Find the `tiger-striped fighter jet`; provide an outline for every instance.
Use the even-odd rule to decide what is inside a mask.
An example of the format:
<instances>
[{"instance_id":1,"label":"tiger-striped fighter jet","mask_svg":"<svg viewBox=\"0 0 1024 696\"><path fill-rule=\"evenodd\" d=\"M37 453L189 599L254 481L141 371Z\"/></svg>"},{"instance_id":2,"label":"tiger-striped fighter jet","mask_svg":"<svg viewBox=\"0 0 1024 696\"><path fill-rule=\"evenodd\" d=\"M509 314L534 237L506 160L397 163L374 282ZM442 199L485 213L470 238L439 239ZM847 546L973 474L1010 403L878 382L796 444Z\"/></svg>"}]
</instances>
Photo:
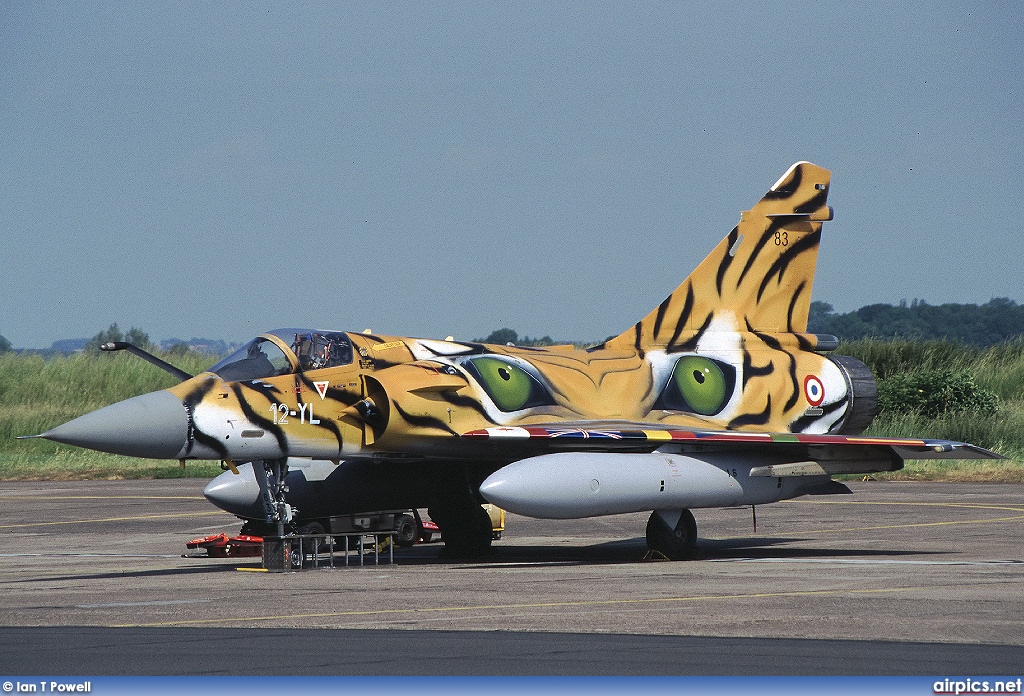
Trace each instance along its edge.
<instances>
[{"instance_id":1,"label":"tiger-striped fighter jet","mask_svg":"<svg viewBox=\"0 0 1024 696\"><path fill-rule=\"evenodd\" d=\"M877 412L875 382L868 368L856 359L832 354L838 340L806 332L812 285L823 222L830 220L828 170L798 161L741 219L693 273L647 316L616 337L586 349L569 346L539 348L304 329L268 331L206 372L163 391L138 396L80 417L39 436L64 443L136 457L222 460L231 470L211 481L204 493L214 504L250 520L308 530L336 515L374 510L427 508L451 552L475 555L491 544L491 522L479 503L487 501L513 512L541 518L575 518L652 510L646 531L649 548L675 560L694 556L698 531L691 509L764 504L803 495L849 492L833 475L898 470L906 458L998 458L994 453L962 442L861 436Z\"/></svg>"}]
</instances>

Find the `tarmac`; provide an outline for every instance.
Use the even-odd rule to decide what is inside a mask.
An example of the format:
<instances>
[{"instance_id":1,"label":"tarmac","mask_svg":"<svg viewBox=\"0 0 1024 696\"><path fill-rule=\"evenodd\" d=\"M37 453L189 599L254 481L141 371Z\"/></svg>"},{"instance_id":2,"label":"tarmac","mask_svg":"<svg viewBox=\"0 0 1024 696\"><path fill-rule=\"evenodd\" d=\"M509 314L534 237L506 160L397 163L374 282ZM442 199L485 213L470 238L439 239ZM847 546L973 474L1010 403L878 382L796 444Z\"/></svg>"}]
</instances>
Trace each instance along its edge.
<instances>
[{"instance_id":1,"label":"tarmac","mask_svg":"<svg viewBox=\"0 0 1024 696\"><path fill-rule=\"evenodd\" d=\"M302 674L590 675L803 674L953 675L992 674L1017 677L1024 669L1024 484L852 482L853 495L808 497L756 508L756 524L750 508L697 510L700 559L681 562L645 560L645 513L578 520L537 520L508 514L505 532L488 557L475 563L445 559L441 542L394 550L394 565L374 565L368 556L361 567L262 573L259 558L201 558L185 547L186 540L219 532L238 533L239 520L212 507L202 496L203 479L154 481L0 482L0 673L29 675Z\"/></svg>"}]
</instances>

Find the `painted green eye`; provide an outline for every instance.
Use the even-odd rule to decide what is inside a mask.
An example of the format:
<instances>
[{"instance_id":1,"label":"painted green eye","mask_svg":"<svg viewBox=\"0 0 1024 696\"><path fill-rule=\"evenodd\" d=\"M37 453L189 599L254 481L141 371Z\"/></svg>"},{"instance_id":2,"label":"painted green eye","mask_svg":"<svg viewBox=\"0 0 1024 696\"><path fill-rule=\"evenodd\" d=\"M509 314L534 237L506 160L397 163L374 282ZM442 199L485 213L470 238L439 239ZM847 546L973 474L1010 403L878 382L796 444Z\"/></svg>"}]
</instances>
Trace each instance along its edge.
<instances>
[{"instance_id":1,"label":"painted green eye","mask_svg":"<svg viewBox=\"0 0 1024 696\"><path fill-rule=\"evenodd\" d=\"M548 392L539 381L520 366L508 361L491 357L476 357L466 362L465 367L471 372L499 409L507 412L516 411L529 407L554 403Z\"/></svg>"},{"instance_id":2,"label":"painted green eye","mask_svg":"<svg viewBox=\"0 0 1024 696\"><path fill-rule=\"evenodd\" d=\"M677 361L668 384L659 400L659 406L665 409L686 411L708 416L718 414L725 406L731 397L735 381L735 369L729 365L706 357L690 355L682 357Z\"/></svg>"}]
</instances>

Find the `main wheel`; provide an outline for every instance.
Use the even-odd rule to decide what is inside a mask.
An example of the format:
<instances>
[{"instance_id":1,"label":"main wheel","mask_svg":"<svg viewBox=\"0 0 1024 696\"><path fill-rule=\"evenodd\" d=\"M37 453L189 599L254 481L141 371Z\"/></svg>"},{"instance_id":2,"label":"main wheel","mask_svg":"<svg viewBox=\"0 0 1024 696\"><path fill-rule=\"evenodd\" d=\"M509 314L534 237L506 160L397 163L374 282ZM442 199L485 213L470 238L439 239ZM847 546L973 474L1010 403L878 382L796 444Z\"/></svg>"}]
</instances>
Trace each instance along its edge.
<instances>
[{"instance_id":1,"label":"main wheel","mask_svg":"<svg viewBox=\"0 0 1024 696\"><path fill-rule=\"evenodd\" d=\"M315 539L307 539L303 540L302 548L304 555L321 554L327 552L329 547L324 537ZM295 531L300 535L325 535L326 533L323 525L317 521L309 521L299 526Z\"/></svg>"},{"instance_id":2,"label":"main wheel","mask_svg":"<svg viewBox=\"0 0 1024 696\"><path fill-rule=\"evenodd\" d=\"M402 548L407 548L413 546L417 538L417 526L415 520L412 515L406 514L396 515L395 526L395 541L396 545Z\"/></svg>"},{"instance_id":3,"label":"main wheel","mask_svg":"<svg viewBox=\"0 0 1024 696\"><path fill-rule=\"evenodd\" d=\"M492 539L492 528L489 515L480 505L475 504L468 508L454 506L450 507L432 508L428 511L430 518L436 522L441 531L442 540L445 544L445 554L455 558L469 558L481 556L489 550Z\"/></svg>"},{"instance_id":4,"label":"main wheel","mask_svg":"<svg viewBox=\"0 0 1024 696\"><path fill-rule=\"evenodd\" d=\"M646 534L649 549L660 553L672 560L686 560L694 558L696 553L697 527L694 517L689 510L683 509L674 528L668 525L657 511L652 512L647 525Z\"/></svg>"}]
</instances>

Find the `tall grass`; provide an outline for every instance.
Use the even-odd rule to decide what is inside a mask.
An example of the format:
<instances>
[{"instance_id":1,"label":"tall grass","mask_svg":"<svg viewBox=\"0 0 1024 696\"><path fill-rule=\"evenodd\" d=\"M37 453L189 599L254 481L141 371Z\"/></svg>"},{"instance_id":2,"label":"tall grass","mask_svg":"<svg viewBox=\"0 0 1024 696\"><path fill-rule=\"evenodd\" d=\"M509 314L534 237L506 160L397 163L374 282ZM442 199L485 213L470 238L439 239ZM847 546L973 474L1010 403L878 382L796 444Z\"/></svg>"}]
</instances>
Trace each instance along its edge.
<instances>
[{"instance_id":1,"label":"tall grass","mask_svg":"<svg viewBox=\"0 0 1024 696\"><path fill-rule=\"evenodd\" d=\"M1005 401L1024 401L1024 341L1018 340L983 348L943 340L929 341L863 339L842 343L837 352L855 357L863 361L873 372L877 380L884 380L896 374L929 370L951 369L971 376L979 386L991 391Z\"/></svg>"},{"instance_id":2,"label":"tall grass","mask_svg":"<svg viewBox=\"0 0 1024 696\"><path fill-rule=\"evenodd\" d=\"M141 460L91 452L42 440L15 440L17 436L38 434L85 413L132 396L172 386L176 378L133 356L123 354L79 355L44 360L40 357L0 353L0 478L75 478L183 476L176 462ZM1018 341L981 349L945 341L866 340L843 343L837 352L859 358L871 368L879 382L912 372L949 369L970 376L977 385L999 396L999 410L995 414L969 413L942 414L931 419L914 412L882 412L868 430L868 434L961 440L994 450L1015 461L980 462L975 460L910 462L898 477L1024 481L1024 342ZM208 368L216 358L195 354L167 359L188 373L197 374ZM189 463L184 475L210 476L220 471L217 463Z\"/></svg>"},{"instance_id":3,"label":"tall grass","mask_svg":"<svg viewBox=\"0 0 1024 696\"><path fill-rule=\"evenodd\" d=\"M93 478L99 476L181 476L179 463L150 460L137 460L67 447L44 440L16 440L18 436L38 434L92 410L137 395L173 386L177 381L173 376L133 356L124 354L78 355L45 359L35 355L22 355L10 352L0 354L0 478ZM196 353L168 360L189 373L198 374L211 366L216 359ZM204 475L220 469L215 465L190 466L185 474Z\"/></svg>"},{"instance_id":4,"label":"tall grass","mask_svg":"<svg viewBox=\"0 0 1024 696\"><path fill-rule=\"evenodd\" d=\"M881 412L868 430L868 434L902 437L924 437L968 442L1000 453L1014 461L940 460L910 462L898 476L913 478L937 478L967 480L1003 480L1024 481L1024 342L1018 340L984 348L968 346L948 341L925 341L865 339L842 344L837 352L857 357L871 369L880 385L886 380L926 371L950 370L968 377L980 388L995 394L1000 401L996 413L970 412L944 413L931 418L912 411Z\"/></svg>"}]
</instances>

